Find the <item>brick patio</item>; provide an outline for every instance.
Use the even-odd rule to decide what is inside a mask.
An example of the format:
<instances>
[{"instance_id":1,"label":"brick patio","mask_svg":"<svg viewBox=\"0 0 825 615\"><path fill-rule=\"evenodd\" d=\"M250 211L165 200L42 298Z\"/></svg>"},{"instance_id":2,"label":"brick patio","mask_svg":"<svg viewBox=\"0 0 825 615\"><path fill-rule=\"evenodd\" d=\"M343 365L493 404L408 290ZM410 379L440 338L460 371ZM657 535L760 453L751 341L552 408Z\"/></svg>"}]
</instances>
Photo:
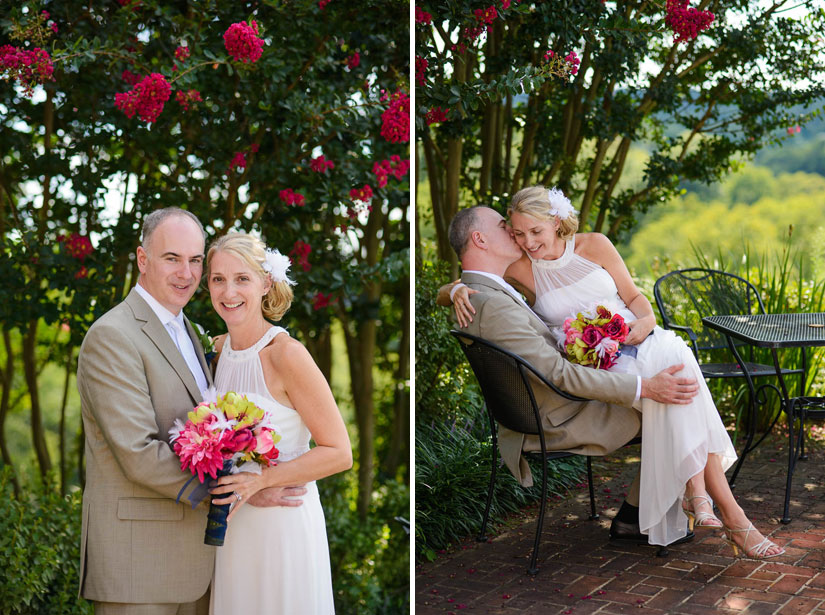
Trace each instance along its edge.
<instances>
[{"instance_id":1,"label":"brick patio","mask_svg":"<svg viewBox=\"0 0 825 615\"><path fill-rule=\"evenodd\" d=\"M478 613L493 614L540 614L643 613L648 615L678 613L697 615L716 613L757 615L779 614L786 615L825 614L825 454L821 445L810 451L810 458L797 466L791 503L792 522L786 527L779 523L784 495L786 441L777 436L764 442L745 462L734 492L757 527L788 550L784 555L767 560L736 559L718 530L699 529L693 542L670 548L668 557L657 557L654 547L611 544L607 538L609 525L631 480L638 447L628 448L593 464L601 519L588 521L587 488L580 488L565 499L549 501L539 556L539 572L534 578L525 574L535 529L536 506L491 531L491 542L480 544L469 538L433 561L415 565L415 614L422 615Z\"/></svg>"}]
</instances>

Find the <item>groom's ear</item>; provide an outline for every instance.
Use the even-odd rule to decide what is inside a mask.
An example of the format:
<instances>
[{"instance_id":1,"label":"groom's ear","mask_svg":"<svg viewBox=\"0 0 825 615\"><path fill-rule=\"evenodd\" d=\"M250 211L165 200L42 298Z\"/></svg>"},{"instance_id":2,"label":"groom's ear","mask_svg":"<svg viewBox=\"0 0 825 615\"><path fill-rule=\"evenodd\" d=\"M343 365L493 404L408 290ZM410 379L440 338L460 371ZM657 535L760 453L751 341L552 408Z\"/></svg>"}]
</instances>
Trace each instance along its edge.
<instances>
[{"instance_id":1,"label":"groom's ear","mask_svg":"<svg viewBox=\"0 0 825 615\"><path fill-rule=\"evenodd\" d=\"M142 246L138 246L136 252L136 259L139 270L142 273L144 273L146 267L146 263L148 256L146 251Z\"/></svg>"},{"instance_id":2,"label":"groom's ear","mask_svg":"<svg viewBox=\"0 0 825 615\"><path fill-rule=\"evenodd\" d=\"M470 238L471 242L476 246L485 250L486 246L486 239L484 235L481 231L476 230L471 233Z\"/></svg>"}]
</instances>

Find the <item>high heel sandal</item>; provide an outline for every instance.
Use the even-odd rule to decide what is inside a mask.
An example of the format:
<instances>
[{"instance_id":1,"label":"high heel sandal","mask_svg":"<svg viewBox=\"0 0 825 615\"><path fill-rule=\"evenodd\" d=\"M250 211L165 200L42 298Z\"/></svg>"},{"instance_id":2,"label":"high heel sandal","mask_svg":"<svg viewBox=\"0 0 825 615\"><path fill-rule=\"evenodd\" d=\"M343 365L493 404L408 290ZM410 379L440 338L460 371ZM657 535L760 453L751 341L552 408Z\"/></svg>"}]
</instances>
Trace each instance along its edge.
<instances>
[{"instance_id":1,"label":"high heel sandal","mask_svg":"<svg viewBox=\"0 0 825 615\"><path fill-rule=\"evenodd\" d=\"M704 500L709 506L713 510L712 502L708 496L704 495L696 495L683 497L682 502L683 511L688 515L689 530L693 532L694 526L703 527L711 527L722 528L724 526L720 519L711 512L706 512L702 511L696 512L692 509L691 501L697 499Z\"/></svg>"},{"instance_id":2,"label":"high heel sandal","mask_svg":"<svg viewBox=\"0 0 825 615\"><path fill-rule=\"evenodd\" d=\"M752 531L757 531L751 522L747 528L732 529L725 526L723 528L725 535L725 541L733 548L735 557L739 555L740 549L745 556L754 559L768 559L785 553L785 549L765 537L760 543L749 548L746 547L749 534ZM745 532L745 537L741 546L733 541L733 533ZM772 547L778 547L780 551L770 554L765 554Z\"/></svg>"}]
</instances>

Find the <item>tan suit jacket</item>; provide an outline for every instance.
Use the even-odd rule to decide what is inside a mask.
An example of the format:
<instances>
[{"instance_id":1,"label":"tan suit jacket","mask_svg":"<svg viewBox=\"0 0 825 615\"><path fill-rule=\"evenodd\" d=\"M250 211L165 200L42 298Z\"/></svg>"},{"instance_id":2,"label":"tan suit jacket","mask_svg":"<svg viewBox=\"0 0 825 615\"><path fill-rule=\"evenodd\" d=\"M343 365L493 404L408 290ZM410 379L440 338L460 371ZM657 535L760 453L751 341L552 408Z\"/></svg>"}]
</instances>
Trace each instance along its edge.
<instances>
[{"instance_id":1,"label":"tan suit jacket","mask_svg":"<svg viewBox=\"0 0 825 615\"><path fill-rule=\"evenodd\" d=\"M494 280L478 274L464 273L461 279L469 287L480 292L471 295L470 300L476 312L466 331L497 344L523 358L562 390L577 396L600 401L575 402L560 397L534 377L532 384L542 418L547 449L594 455L604 455L620 447L637 435L641 426L641 415L631 408L636 395L637 379L634 375L608 372L570 363L561 355L549 330L535 314ZM523 486L533 485L531 473L522 451L541 450L538 436L525 436L499 425L499 446L504 462Z\"/></svg>"},{"instance_id":2,"label":"tan suit jacket","mask_svg":"<svg viewBox=\"0 0 825 615\"><path fill-rule=\"evenodd\" d=\"M144 299L133 289L124 301L97 320L88 331L79 354L77 379L85 431L86 481L83 497L80 590L82 596L93 601L127 603L183 603L195 601L206 593L213 573L214 548L203 544L207 508L203 504L194 511L185 499L175 503L179 491L191 475L180 470L180 462L168 443L168 431L177 417L185 420L187 414L202 398L195 379L166 329ZM213 381L194 330L187 319L186 327L209 383Z\"/></svg>"}]
</instances>

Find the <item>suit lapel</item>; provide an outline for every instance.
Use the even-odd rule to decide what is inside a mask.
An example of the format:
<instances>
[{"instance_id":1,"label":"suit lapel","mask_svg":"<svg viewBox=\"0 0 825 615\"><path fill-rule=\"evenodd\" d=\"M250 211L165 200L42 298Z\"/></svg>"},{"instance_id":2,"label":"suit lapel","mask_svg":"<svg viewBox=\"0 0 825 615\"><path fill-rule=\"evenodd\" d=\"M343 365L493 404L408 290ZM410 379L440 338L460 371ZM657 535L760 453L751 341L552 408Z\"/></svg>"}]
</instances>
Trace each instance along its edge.
<instances>
[{"instance_id":1,"label":"suit lapel","mask_svg":"<svg viewBox=\"0 0 825 615\"><path fill-rule=\"evenodd\" d=\"M138 293L133 289L127 297L126 301L132 309L136 319L143 322L142 330L158 349L184 384L196 404L203 400L195 379L170 334L154 312ZM196 353L200 348L199 342L195 343ZM190 336L192 337L191 326L187 326ZM199 358L202 362L202 349L199 354Z\"/></svg>"},{"instance_id":2,"label":"suit lapel","mask_svg":"<svg viewBox=\"0 0 825 615\"><path fill-rule=\"evenodd\" d=\"M504 294L520 309L525 310L529 313L539 331L545 331L549 328L525 302L514 297L512 293L499 283L493 279L479 274L464 272L461 277L462 282L473 287L485 287L485 290L497 292Z\"/></svg>"}]
</instances>

